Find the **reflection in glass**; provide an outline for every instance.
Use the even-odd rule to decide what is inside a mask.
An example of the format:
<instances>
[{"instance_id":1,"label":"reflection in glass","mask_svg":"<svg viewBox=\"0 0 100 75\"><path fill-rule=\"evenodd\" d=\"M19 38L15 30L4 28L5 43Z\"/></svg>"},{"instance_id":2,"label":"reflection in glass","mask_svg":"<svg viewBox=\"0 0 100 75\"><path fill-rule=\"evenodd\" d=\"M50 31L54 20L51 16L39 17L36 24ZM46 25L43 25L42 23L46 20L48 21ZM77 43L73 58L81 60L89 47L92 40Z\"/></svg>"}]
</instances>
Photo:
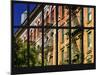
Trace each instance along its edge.
<instances>
[{"instance_id":1,"label":"reflection in glass","mask_svg":"<svg viewBox=\"0 0 100 75\"><path fill-rule=\"evenodd\" d=\"M16 26L21 26L21 24L23 24L27 17L27 4L25 3L14 3L13 12L14 16L13 17L14 20L13 25Z\"/></svg>"},{"instance_id":2,"label":"reflection in glass","mask_svg":"<svg viewBox=\"0 0 100 75\"><path fill-rule=\"evenodd\" d=\"M89 7L85 7L84 9L83 7L84 11L83 13L84 21L83 19L84 23L84 27L94 27L94 8Z\"/></svg>"},{"instance_id":3,"label":"reflection in glass","mask_svg":"<svg viewBox=\"0 0 100 75\"><path fill-rule=\"evenodd\" d=\"M83 39L84 43L83 46L84 44L84 64L94 63L94 30L90 29L85 29L84 32L84 41Z\"/></svg>"},{"instance_id":4,"label":"reflection in glass","mask_svg":"<svg viewBox=\"0 0 100 75\"><path fill-rule=\"evenodd\" d=\"M56 65L56 30L54 29L44 29L45 33L44 34L44 63L45 67L47 65Z\"/></svg>"},{"instance_id":5,"label":"reflection in glass","mask_svg":"<svg viewBox=\"0 0 100 75\"><path fill-rule=\"evenodd\" d=\"M42 32L41 28L31 28L29 34L30 34L29 37L30 46L29 55L29 64L31 67L34 66L41 66L42 62L42 52L41 54L42 50Z\"/></svg>"},{"instance_id":6,"label":"reflection in glass","mask_svg":"<svg viewBox=\"0 0 100 75\"><path fill-rule=\"evenodd\" d=\"M73 27L77 27L81 26L82 22L82 8L78 7L72 6L71 11L71 26Z\"/></svg>"},{"instance_id":7,"label":"reflection in glass","mask_svg":"<svg viewBox=\"0 0 100 75\"><path fill-rule=\"evenodd\" d=\"M22 31L14 33L14 37L13 35L14 39L13 44L14 45L13 49L15 52L14 57L15 67L27 67L28 65L27 61L28 63L27 57L28 53L27 55L27 30L23 31L25 32ZM23 34L21 35L18 33L23 32ZM15 28L14 30L16 30ZM21 29L21 28L20 27L20 29Z\"/></svg>"},{"instance_id":8,"label":"reflection in glass","mask_svg":"<svg viewBox=\"0 0 100 75\"><path fill-rule=\"evenodd\" d=\"M60 26L65 27L63 26L68 27L69 25L69 8L70 7L66 6L59 5L58 8L58 26Z\"/></svg>"},{"instance_id":9,"label":"reflection in glass","mask_svg":"<svg viewBox=\"0 0 100 75\"><path fill-rule=\"evenodd\" d=\"M42 24L42 9L41 12L39 14L33 15L36 16L34 20L31 22L30 26L41 26ZM33 11L33 13L34 13L34 12Z\"/></svg>"},{"instance_id":10,"label":"reflection in glass","mask_svg":"<svg viewBox=\"0 0 100 75\"><path fill-rule=\"evenodd\" d=\"M44 25L47 26L55 26L56 24L56 6L54 5L46 5L44 8Z\"/></svg>"},{"instance_id":11,"label":"reflection in glass","mask_svg":"<svg viewBox=\"0 0 100 75\"><path fill-rule=\"evenodd\" d=\"M29 11L31 14L34 10L39 4L32 3L28 4L29 6Z\"/></svg>"},{"instance_id":12,"label":"reflection in glass","mask_svg":"<svg viewBox=\"0 0 100 75\"><path fill-rule=\"evenodd\" d=\"M69 62L69 29L59 29L58 32L58 65L62 65L70 63Z\"/></svg>"},{"instance_id":13,"label":"reflection in glass","mask_svg":"<svg viewBox=\"0 0 100 75\"><path fill-rule=\"evenodd\" d=\"M82 56L81 51L82 53L82 35L81 30L75 29L76 30L72 29L73 32L71 32L71 64L80 64L82 60L81 58Z\"/></svg>"},{"instance_id":14,"label":"reflection in glass","mask_svg":"<svg viewBox=\"0 0 100 75\"><path fill-rule=\"evenodd\" d=\"M15 3L13 9L13 15L14 23L13 25L17 27L13 29L15 30L12 32L14 33L13 37L14 37L13 43L14 55L14 61L15 67L26 67L43 66L41 65L44 64L45 66L56 65L57 62L59 66L60 65L65 65L70 63L73 64L78 64L83 63L85 64L94 63L94 34L92 29L84 29L85 26L86 27L94 27L94 10L95 9L86 7L84 8L77 6L71 6L71 8L70 9L68 5L57 5L58 8L56 8L56 5L49 5L47 4L42 7L44 5L39 4L38 5L33 3L25 4L24 2L23 4L19 3L20 4ZM58 61L56 61L56 51L59 51L57 52L58 57ZM58 25L58 27L48 27L51 26L57 26L58 23ZM29 11L27 11L28 6L29 4ZM29 36L28 34L27 29L29 29ZM82 37L83 39L83 47L82 44ZM82 16L84 20L83 19L83 24L82 23ZM71 21L71 28L69 25ZM84 24L84 27L82 27L79 26L83 25ZM43 48L44 49L44 53L42 53ZM45 63L42 63L42 59L45 61L43 62ZM83 34L82 36L82 31L84 31ZM21 26L23 28L18 28ZM43 54L45 55L42 56L42 54ZM71 13L68 12L71 11ZM55 19L59 18L58 19L58 20ZM57 9L58 11L55 10ZM43 13L44 10L44 15ZM58 22L57 24L56 21ZM41 35L43 34L44 36ZM44 60L43 58L42 57L44 57ZM29 48L29 52L28 50ZM83 54L83 58L82 56ZM69 15L70 14L72 15ZM45 33L42 33L43 32ZM45 38L42 38L43 37ZM69 41L70 40L72 41ZM83 48L85 49L82 49Z\"/></svg>"}]
</instances>

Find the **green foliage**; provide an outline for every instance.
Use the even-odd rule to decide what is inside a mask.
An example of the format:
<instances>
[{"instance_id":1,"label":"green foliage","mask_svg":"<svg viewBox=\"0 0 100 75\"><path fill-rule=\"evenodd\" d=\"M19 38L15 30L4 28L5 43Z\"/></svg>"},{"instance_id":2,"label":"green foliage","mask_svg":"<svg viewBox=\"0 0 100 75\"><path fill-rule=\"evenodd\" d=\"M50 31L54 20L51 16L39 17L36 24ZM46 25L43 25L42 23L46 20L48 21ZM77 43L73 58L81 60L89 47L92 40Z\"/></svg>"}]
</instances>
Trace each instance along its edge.
<instances>
[{"instance_id":1,"label":"green foliage","mask_svg":"<svg viewBox=\"0 0 100 75\"><path fill-rule=\"evenodd\" d=\"M36 47L34 47L30 46L30 55L29 59L30 63L29 62L30 66L35 66L37 62L38 59L37 58L38 56L36 51Z\"/></svg>"},{"instance_id":2,"label":"green foliage","mask_svg":"<svg viewBox=\"0 0 100 75\"><path fill-rule=\"evenodd\" d=\"M17 45L16 48L16 59L15 57L16 61L16 66L19 67L26 67L27 65L27 49L26 44L28 43L23 43L21 39L18 39L17 43L15 44Z\"/></svg>"},{"instance_id":3,"label":"green foliage","mask_svg":"<svg viewBox=\"0 0 100 75\"><path fill-rule=\"evenodd\" d=\"M31 67L34 66L40 66L42 62L41 60L43 59L39 60L38 59L38 58L40 47L37 47L36 49L36 44L32 44L30 45L29 56L28 53L27 46L27 42L22 42L22 40L20 39L18 39L17 43L13 43L16 44L15 52L16 50L15 54L16 52L15 56L16 55L15 59L15 63L17 67L27 67L28 65L28 56L29 58L29 64Z\"/></svg>"}]
</instances>

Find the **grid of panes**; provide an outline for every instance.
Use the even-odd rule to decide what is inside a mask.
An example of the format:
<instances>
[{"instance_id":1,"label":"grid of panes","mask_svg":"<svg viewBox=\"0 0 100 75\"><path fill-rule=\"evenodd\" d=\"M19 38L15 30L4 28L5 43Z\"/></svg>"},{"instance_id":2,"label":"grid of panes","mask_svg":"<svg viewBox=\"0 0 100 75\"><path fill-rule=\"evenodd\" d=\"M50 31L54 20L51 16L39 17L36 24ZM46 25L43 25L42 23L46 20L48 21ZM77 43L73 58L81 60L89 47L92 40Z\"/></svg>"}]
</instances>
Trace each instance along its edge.
<instances>
[{"instance_id":1,"label":"grid of panes","mask_svg":"<svg viewBox=\"0 0 100 75\"><path fill-rule=\"evenodd\" d=\"M82 7L78 6L62 5L39 4L29 3L15 3L14 5L16 6L21 5L25 7L19 9L22 10L24 9L25 12L23 12L21 20L21 25L19 22L18 25L13 24L13 36L14 42L13 40L14 46L13 48L14 52L14 61L13 61L15 65L13 66L18 67L26 67L43 66L60 65L77 64L81 64L94 63L94 42L92 38L94 38L94 14L94 8ZM93 23L91 23L92 25L88 27L89 22L87 22L88 20L86 19L91 18L93 19L91 20ZM85 42L87 43L85 46ZM88 10L92 9L91 10L91 11ZM87 16L86 14L87 11ZM16 11L15 13L17 13ZM20 13L22 13L21 11ZM89 11L89 15L88 13ZM87 37L86 35L87 33ZM90 15L92 16L89 16ZM15 20L14 21L15 23Z\"/></svg>"}]
</instances>

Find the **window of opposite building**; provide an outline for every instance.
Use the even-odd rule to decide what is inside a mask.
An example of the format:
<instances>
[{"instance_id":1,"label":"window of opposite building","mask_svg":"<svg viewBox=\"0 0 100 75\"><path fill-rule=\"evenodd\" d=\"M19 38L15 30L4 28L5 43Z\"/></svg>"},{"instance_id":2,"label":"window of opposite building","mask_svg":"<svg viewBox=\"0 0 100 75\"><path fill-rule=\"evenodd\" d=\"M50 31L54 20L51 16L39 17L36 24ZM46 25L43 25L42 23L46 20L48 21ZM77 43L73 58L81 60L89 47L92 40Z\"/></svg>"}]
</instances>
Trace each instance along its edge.
<instances>
[{"instance_id":1,"label":"window of opposite building","mask_svg":"<svg viewBox=\"0 0 100 75\"><path fill-rule=\"evenodd\" d=\"M64 18L64 6L62 6L62 18Z\"/></svg>"},{"instance_id":2,"label":"window of opposite building","mask_svg":"<svg viewBox=\"0 0 100 75\"><path fill-rule=\"evenodd\" d=\"M89 32L88 33L88 47L89 51L91 47L91 40L92 42L91 38L92 39L91 35L91 31Z\"/></svg>"},{"instance_id":3,"label":"window of opposite building","mask_svg":"<svg viewBox=\"0 0 100 75\"><path fill-rule=\"evenodd\" d=\"M67 23L66 25L68 28L69 24L69 19L67 19L66 21Z\"/></svg>"},{"instance_id":4,"label":"window of opposite building","mask_svg":"<svg viewBox=\"0 0 100 75\"><path fill-rule=\"evenodd\" d=\"M67 58L66 62L69 63L69 54L70 56L69 51L70 49L68 44L67 49Z\"/></svg>"},{"instance_id":5,"label":"window of opposite building","mask_svg":"<svg viewBox=\"0 0 100 75\"><path fill-rule=\"evenodd\" d=\"M69 38L69 29L66 29L66 31L65 35L67 36L67 41Z\"/></svg>"},{"instance_id":6,"label":"window of opposite building","mask_svg":"<svg viewBox=\"0 0 100 75\"><path fill-rule=\"evenodd\" d=\"M66 63L65 62L64 55L64 48L62 48L62 64Z\"/></svg>"},{"instance_id":7,"label":"window of opposite building","mask_svg":"<svg viewBox=\"0 0 100 75\"><path fill-rule=\"evenodd\" d=\"M46 15L46 26L49 22L49 15L47 10Z\"/></svg>"},{"instance_id":8,"label":"window of opposite building","mask_svg":"<svg viewBox=\"0 0 100 75\"><path fill-rule=\"evenodd\" d=\"M79 40L79 44L76 45L79 45L79 56L77 56L79 60L79 62L80 64L82 60L81 56L82 58L82 34L80 34L79 36L78 34L78 39L76 40Z\"/></svg>"},{"instance_id":9,"label":"window of opposite building","mask_svg":"<svg viewBox=\"0 0 100 75\"><path fill-rule=\"evenodd\" d=\"M62 29L62 43L64 43L64 29Z\"/></svg>"},{"instance_id":10,"label":"window of opposite building","mask_svg":"<svg viewBox=\"0 0 100 75\"><path fill-rule=\"evenodd\" d=\"M54 23L54 10L52 5L51 12L51 23Z\"/></svg>"},{"instance_id":11,"label":"window of opposite building","mask_svg":"<svg viewBox=\"0 0 100 75\"><path fill-rule=\"evenodd\" d=\"M91 8L88 8L88 21L89 23L92 19L92 12Z\"/></svg>"},{"instance_id":12,"label":"window of opposite building","mask_svg":"<svg viewBox=\"0 0 100 75\"><path fill-rule=\"evenodd\" d=\"M80 25L82 25L82 9L80 9Z\"/></svg>"},{"instance_id":13,"label":"window of opposite building","mask_svg":"<svg viewBox=\"0 0 100 75\"><path fill-rule=\"evenodd\" d=\"M87 38L88 42L88 46L87 57L87 63L91 63L92 61L92 57L91 52L92 50L91 49L92 37L91 31L89 29L88 34L88 40Z\"/></svg>"}]
</instances>

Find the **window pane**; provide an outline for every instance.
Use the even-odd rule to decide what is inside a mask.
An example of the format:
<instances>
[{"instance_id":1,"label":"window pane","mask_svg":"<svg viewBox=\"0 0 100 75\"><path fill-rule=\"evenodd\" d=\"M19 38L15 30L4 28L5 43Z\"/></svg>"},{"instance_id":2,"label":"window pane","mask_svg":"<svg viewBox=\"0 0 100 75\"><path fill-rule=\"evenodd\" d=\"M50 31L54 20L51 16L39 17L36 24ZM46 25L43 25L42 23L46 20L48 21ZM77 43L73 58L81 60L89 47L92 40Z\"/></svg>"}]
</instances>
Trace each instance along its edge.
<instances>
[{"instance_id":1,"label":"window pane","mask_svg":"<svg viewBox=\"0 0 100 75\"><path fill-rule=\"evenodd\" d=\"M13 10L13 17L14 21L13 19L14 23L13 21L13 26L21 26L21 24L23 24L27 17L27 4L23 3L14 3Z\"/></svg>"},{"instance_id":2,"label":"window pane","mask_svg":"<svg viewBox=\"0 0 100 75\"><path fill-rule=\"evenodd\" d=\"M84 44L84 64L94 63L94 30L92 29L85 29L84 32L84 41L83 39L84 43L83 46Z\"/></svg>"},{"instance_id":3,"label":"window pane","mask_svg":"<svg viewBox=\"0 0 100 75\"><path fill-rule=\"evenodd\" d=\"M81 57L82 59L82 53L81 55L82 51L82 31L78 29L72 29L71 32L71 64L80 64L82 60Z\"/></svg>"},{"instance_id":4,"label":"window pane","mask_svg":"<svg viewBox=\"0 0 100 75\"><path fill-rule=\"evenodd\" d=\"M40 28L31 28L29 34L30 50L29 53L30 51L29 56L30 56L29 59L29 64L31 67L34 66L41 66L42 64L42 29Z\"/></svg>"},{"instance_id":5,"label":"window pane","mask_svg":"<svg viewBox=\"0 0 100 75\"><path fill-rule=\"evenodd\" d=\"M45 67L47 65L56 65L56 29L44 29L44 63Z\"/></svg>"},{"instance_id":6,"label":"window pane","mask_svg":"<svg viewBox=\"0 0 100 75\"><path fill-rule=\"evenodd\" d=\"M82 20L82 9L83 8L79 7L72 6L71 11L71 26L73 27L77 27L81 26L82 22L81 24Z\"/></svg>"},{"instance_id":7,"label":"window pane","mask_svg":"<svg viewBox=\"0 0 100 75\"><path fill-rule=\"evenodd\" d=\"M30 18L29 19L30 19L30 26L42 26L42 5L38 4L37 6L36 4L30 4L30 10L31 12L30 12ZM40 9L39 9L40 8ZM32 11L31 10L32 10Z\"/></svg>"},{"instance_id":8,"label":"window pane","mask_svg":"<svg viewBox=\"0 0 100 75\"><path fill-rule=\"evenodd\" d=\"M45 5L44 10L44 26L56 26L56 6L54 5Z\"/></svg>"},{"instance_id":9,"label":"window pane","mask_svg":"<svg viewBox=\"0 0 100 75\"><path fill-rule=\"evenodd\" d=\"M28 57L27 50L27 29L22 28L24 29L20 28L17 28L19 29L14 28L14 31L17 30L13 35L13 44L14 58L14 66L17 67L28 67L28 61L27 58L28 60L27 55Z\"/></svg>"},{"instance_id":10,"label":"window pane","mask_svg":"<svg viewBox=\"0 0 100 75\"><path fill-rule=\"evenodd\" d=\"M83 11L84 23L84 27L94 27L94 8L87 7L83 8L84 13Z\"/></svg>"},{"instance_id":11,"label":"window pane","mask_svg":"<svg viewBox=\"0 0 100 75\"><path fill-rule=\"evenodd\" d=\"M30 13L34 12L35 8L40 4L31 3L27 5L29 5L29 13Z\"/></svg>"},{"instance_id":12,"label":"window pane","mask_svg":"<svg viewBox=\"0 0 100 75\"><path fill-rule=\"evenodd\" d=\"M58 32L58 65L62 65L70 63L69 62L69 29L59 29ZM63 33L63 37L62 35ZM63 32L62 33L62 31L63 31Z\"/></svg>"},{"instance_id":13,"label":"window pane","mask_svg":"<svg viewBox=\"0 0 100 75\"><path fill-rule=\"evenodd\" d=\"M66 6L59 5L58 8L58 26L62 27L60 26L64 27L68 27L69 25L69 8L70 7Z\"/></svg>"}]
</instances>

